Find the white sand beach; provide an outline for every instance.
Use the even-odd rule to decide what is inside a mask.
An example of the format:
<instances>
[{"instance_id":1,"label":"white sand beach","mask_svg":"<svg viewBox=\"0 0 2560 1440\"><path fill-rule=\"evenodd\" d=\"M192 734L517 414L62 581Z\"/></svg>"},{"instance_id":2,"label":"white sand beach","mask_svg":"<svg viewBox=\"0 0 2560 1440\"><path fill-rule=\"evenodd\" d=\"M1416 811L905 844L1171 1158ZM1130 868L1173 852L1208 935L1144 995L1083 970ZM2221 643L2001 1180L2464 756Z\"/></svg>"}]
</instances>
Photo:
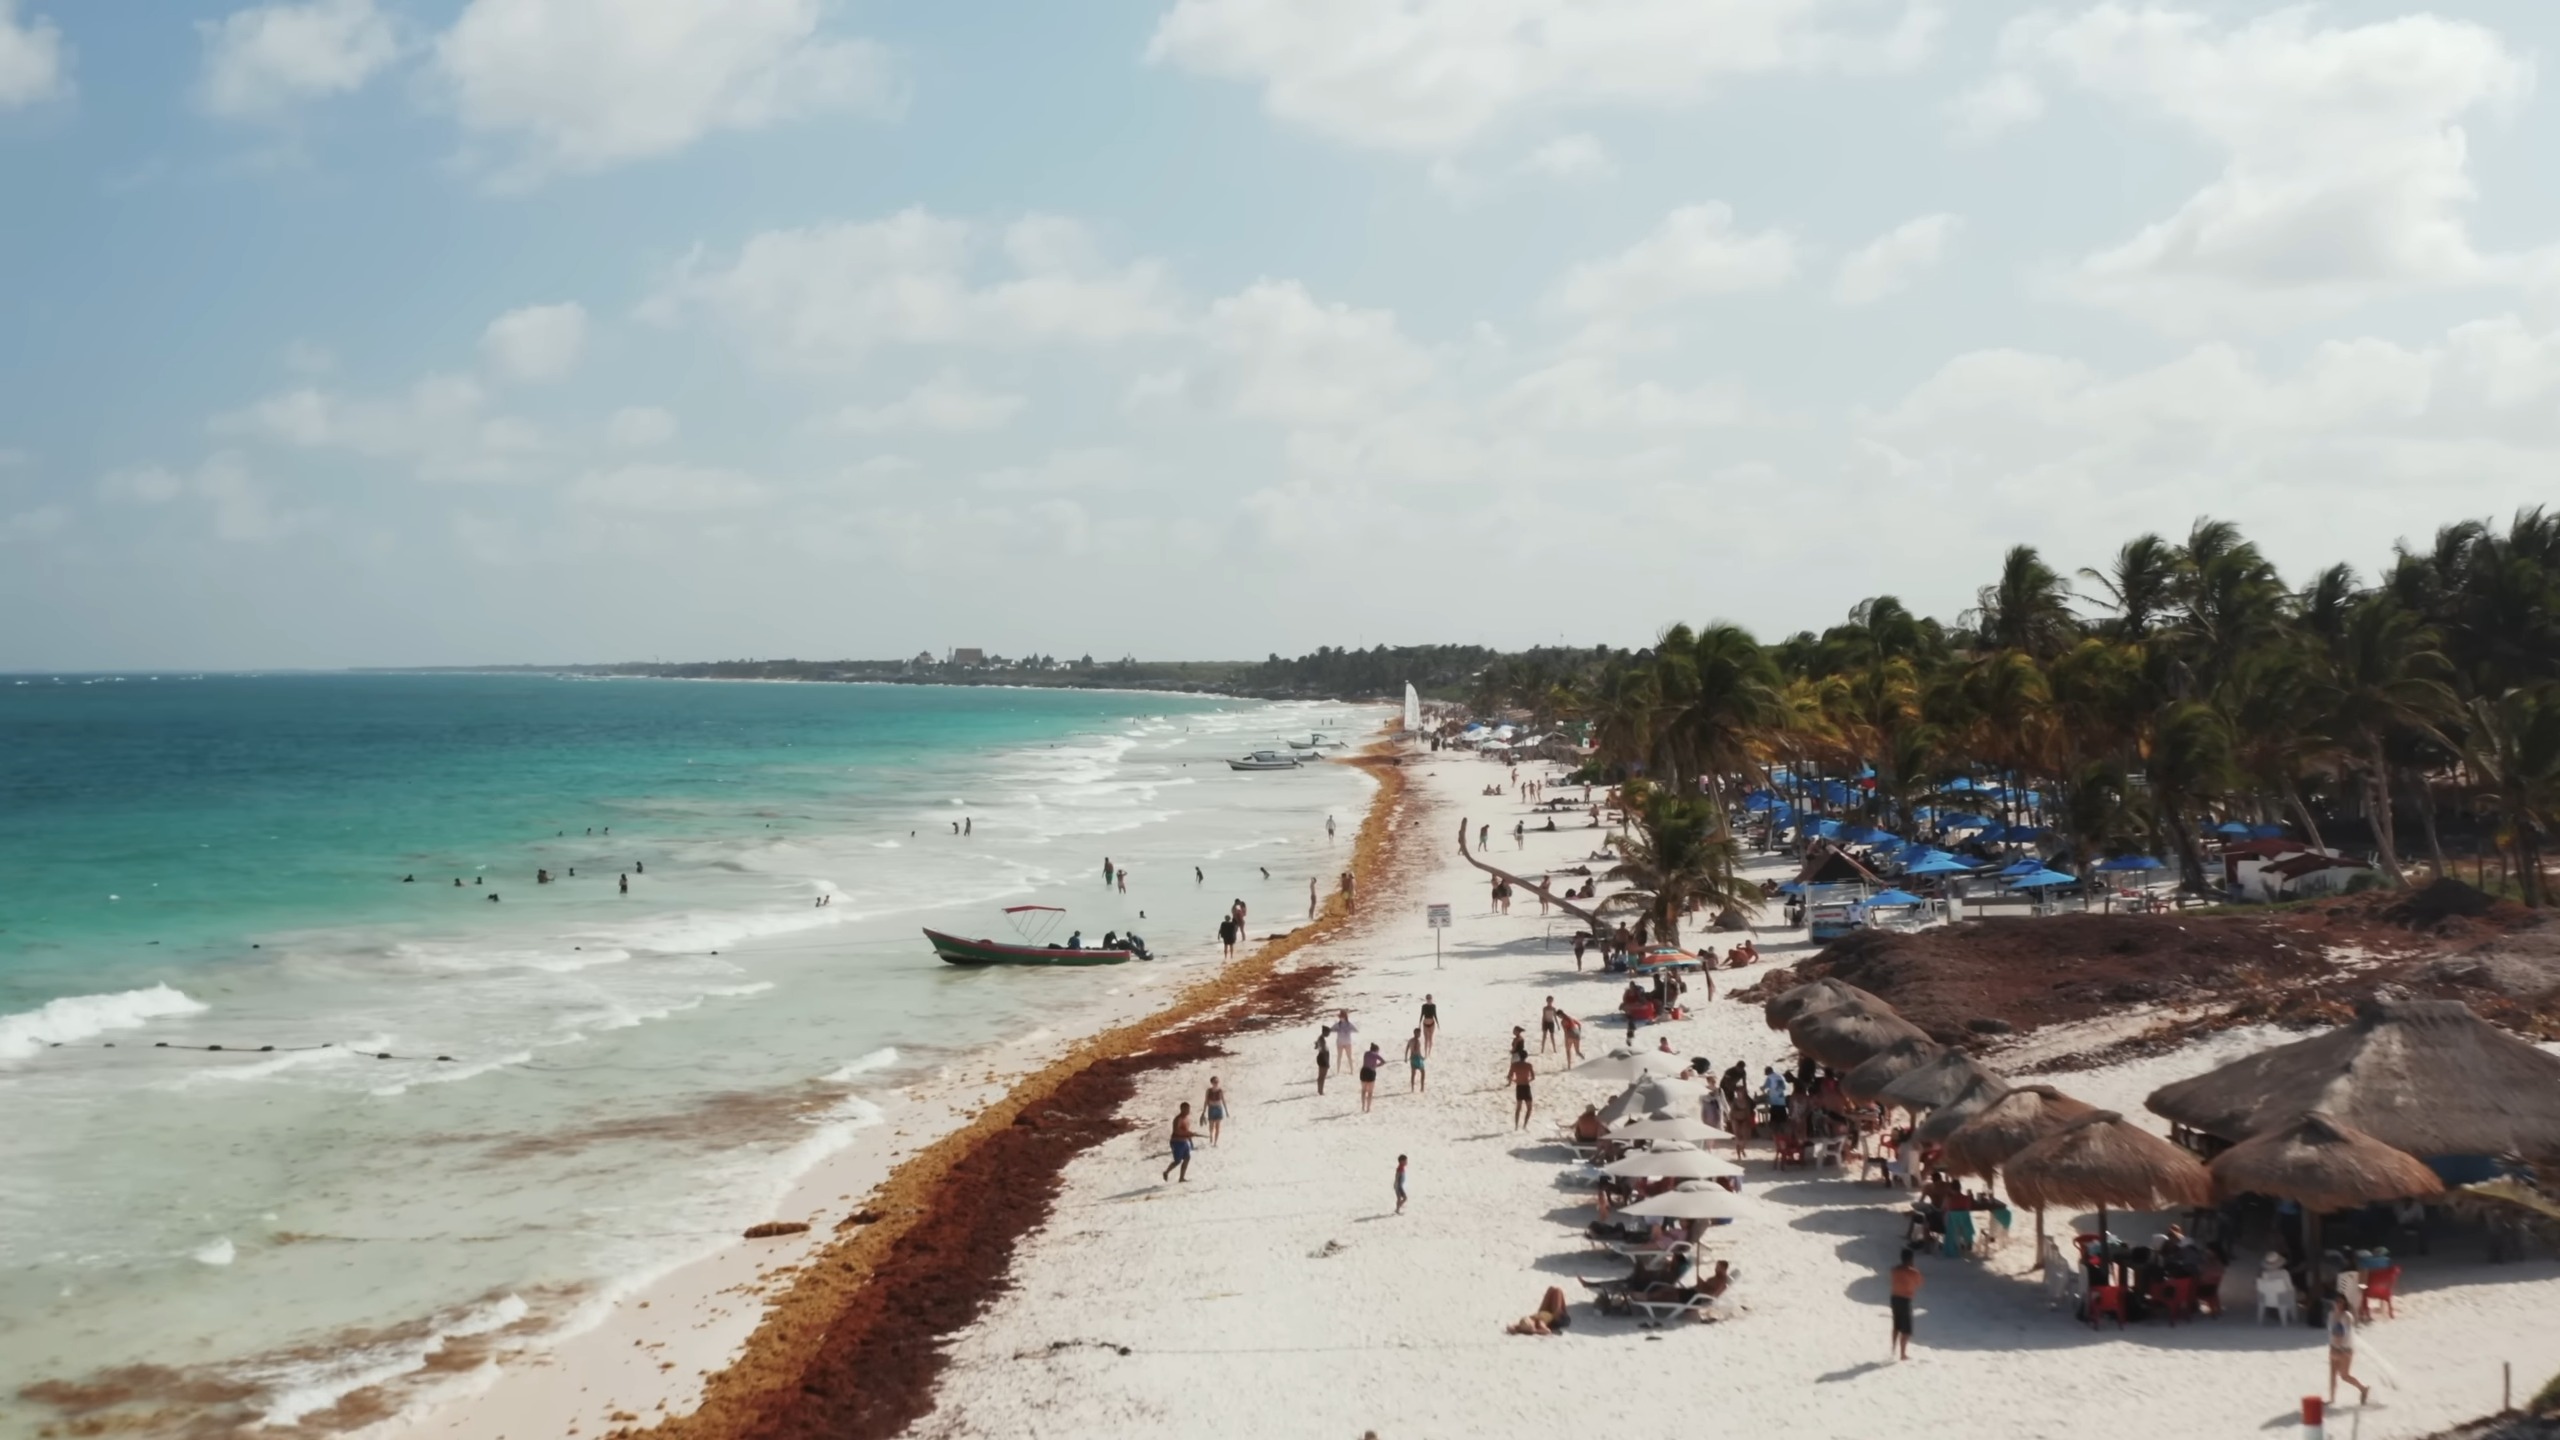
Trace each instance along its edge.
<instances>
[{"instance_id":1,"label":"white sand beach","mask_svg":"<svg viewBox=\"0 0 2560 1440\"><path fill-rule=\"evenodd\" d=\"M1338 1070L1321 1098L1313 1088L1313 1023L1233 1039L1230 1060L1145 1078L1132 1111L1150 1123L1077 1159L1051 1221L1022 1245L1009 1290L960 1338L921 1436L1529 1436L1593 1433L1959 1434L1972 1437L2293 1435L2300 1401L2326 1384L2320 1332L2256 1324L2248 1314L2095 1331L2047 1305L2025 1230L1992 1262L1927 1257L1912 1359L1890 1363L1884 1282L1903 1231L1896 1191L1846 1178L1777 1172L1754 1146L1744 1187L1756 1213L1713 1234L1708 1251L1739 1269L1734 1318L1652 1331L1593 1310L1572 1277L1623 1275L1623 1265L1583 1241L1588 1195L1560 1186L1566 1154L1545 1141L1553 1123L1615 1089L1556 1075L1559 1056L1539 1055L1538 1118L1514 1131L1503 1071L1511 1026L1535 1027L1544 996L1584 1018L1589 1053L1609 1046L1620 980L1575 970L1564 918L1542 919L1524 894L1507 917L1489 915L1485 877L1458 858L1446 837L1462 815L1494 826L1493 862L1533 874L1583 863L1600 836L1572 817L1518 851L1505 833L1523 807L1479 794L1498 769L1457 753L1412 764L1416 851L1396 892L1367 897L1358 931L1293 958L1340 967L1336 1000L1389 1056L1372 1114L1359 1113L1356 1079ZM2496 1409L2507 1362L2521 1398L2560 1368L2560 1268L2547 1260L2492 1266L2458 1240L2409 1261L2395 1318L2367 1326L2360 1351L2375 1403L2332 1411L2330 1435L2419 1436ZM2279 1037L2235 1030L2166 1057L2042 1079L2166 1132L2139 1104L2149 1090ZM1759 1069L1791 1055L1756 1007L1691 995L1696 1017L1646 1029L1640 1043ZM1168 1121L1182 1099L1198 1104L1214 1070L1231 1098L1222 1144L1201 1147L1186 1183L1162 1183ZM1427 993L1443 1017L1426 1095L1410 1095L1398 1055ZM1502 1333L1555 1283L1577 1298L1569 1335L1532 1339ZM1717 975L1720 995L1805 952L1801 932L1762 931L1762 966ZM1435 965L1423 905L1453 903L1444 961ZM1397 1155L1409 1155L1411 1205L1396 1217L1390 1189ZM2110 1228L2137 1237L2162 1227L2153 1217L2115 1216Z\"/></svg>"}]
</instances>

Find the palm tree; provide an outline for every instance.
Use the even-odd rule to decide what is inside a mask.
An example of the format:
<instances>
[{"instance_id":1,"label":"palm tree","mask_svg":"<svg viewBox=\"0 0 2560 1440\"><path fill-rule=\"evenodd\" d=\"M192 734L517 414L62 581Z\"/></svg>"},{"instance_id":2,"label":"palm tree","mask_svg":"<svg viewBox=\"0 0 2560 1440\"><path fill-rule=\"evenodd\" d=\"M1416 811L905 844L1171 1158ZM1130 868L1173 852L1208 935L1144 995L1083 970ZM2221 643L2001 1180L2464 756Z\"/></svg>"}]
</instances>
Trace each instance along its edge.
<instances>
[{"instance_id":1,"label":"palm tree","mask_svg":"<svg viewBox=\"0 0 2560 1440\"><path fill-rule=\"evenodd\" d=\"M2406 884L2398 853L2393 818L2392 767L2385 748L2395 735L2410 731L2441 738L2436 724L2454 714L2458 701L2442 677L2449 667L2422 620L2386 592L2363 598L2350 609L2316 688L2330 730L2363 765L2380 865L2392 885Z\"/></svg>"},{"instance_id":2,"label":"palm tree","mask_svg":"<svg viewBox=\"0 0 2560 1440\"><path fill-rule=\"evenodd\" d=\"M2146 772L2156 821L2167 829L2178 854L2183 888L2195 893L2208 893L2194 818L2209 814L2212 806L2228 793L2233 772L2229 726L2213 708L2194 701L2175 701L2162 708L2153 724Z\"/></svg>"},{"instance_id":3,"label":"palm tree","mask_svg":"<svg viewBox=\"0 0 2560 1440\"><path fill-rule=\"evenodd\" d=\"M1632 882L1635 898L1665 944L1679 945L1679 919L1694 908L1756 910L1761 902L1757 888L1739 880L1740 849L1721 808L1714 801L1638 781L1628 791L1635 831L1617 842L1622 859L1607 876Z\"/></svg>"},{"instance_id":4,"label":"palm tree","mask_svg":"<svg viewBox=\"0 0 2560 1440\"><path fill-rule=\"evenodd\" d=\"M1748 632L1729 624L1716 624L1698 633L1689 647L1687 674L1692 683L1687 706L1674 722L1687 731L1686 750L1721 801L1726 795L1725 781L1757 772L1770 735L1781 725L1785 713L1780 696L1782 680L1767 653Z\"/></svg>"},{"instance_id":5,"label":"palm tree","mask_svg":"<svg viewBox=\"0 0 2560 1440\"><path fill-rule=\"evenodd\" d=\"M2040 659L2049 659L2078 638L2079 622L2068 605L2073 596L2066 580L2043 561L2035 547L2017 544L2005 554L1999 581L1978 591L1973 622L1986 647L2020 651Z\"/></svg>"},{"instance_id":6,"label":"palm tree","mask_svg":"<svg viewBox=\"0 0 2560 1440\"><path fill-rule=\"evenodd\" d=\"M2513 690L2498 699L2474 698L2468 708L2466 760L2482 783L2479 795L2499 816L2501 839L2514 855L2524 903L2537 908L2544 903L2541 868L2543 840L2560 822L2560 683Z\"/></svg>"},{"instance_id":7,"label":"palm tree","mask_svg":"<svg viewBox=\"0 0 2560 1440\"><path fill-rule=\"evenodd\" d=\"M2095 582L2104 594L2100 602L2116 614L2109 627L2122 639L2143 641L2173 613L2185 562L2177 548L2155 534L2146 534L2124 544L2107 573L2085 568L2079 574Z\"/></svg>"}]
</instances>

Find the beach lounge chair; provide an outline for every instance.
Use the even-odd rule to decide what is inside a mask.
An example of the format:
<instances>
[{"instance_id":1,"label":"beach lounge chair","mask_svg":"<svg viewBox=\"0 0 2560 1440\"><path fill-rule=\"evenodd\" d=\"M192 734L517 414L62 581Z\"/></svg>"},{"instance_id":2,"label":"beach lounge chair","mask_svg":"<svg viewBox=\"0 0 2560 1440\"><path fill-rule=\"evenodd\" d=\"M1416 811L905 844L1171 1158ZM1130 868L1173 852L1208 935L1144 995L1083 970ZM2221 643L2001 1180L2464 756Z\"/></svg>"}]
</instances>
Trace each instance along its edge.
<instances>
[{"instance_id":1,"label":"beach lounge chair","mask_svg":"<svg viewBox=\"0 0 2560 1440\"><path fill-rule=\"evenodd\" d=\"M1809 1141L1805 1149L1805 1161L1812 1168L1842 1168L1844 1141L1838 1138L1824 1138Z\"/></svg>"},{"instance_id":2,"label":"beach lounge chair","mask_svg":"<svg viewBox=\"0 0 2560 1440\"><path fill-rule=\"evenodd\" d=\"M1666 1259L1685 1259L1694 1253L1694 1246L1687 1240L1676 1240L1663 1244L1595 1238L1594 1244L1627 1261Z\"/></svg>"},{"instance_id":3,"label":"beach lounge chair","mask_svg":"<svg viewBox=\"0 0 2560 1440\"><path fill-rule=\"evenodd\" d=\"M2367 1273L2365 1277L2359 1304L2359 1320L2370 1320L2372 1304L2377 1301L2382 1302L2387 1317L2396 1318L2394 1298L2400 1267L2393 1265Z\"/></svg>"},{"instance_id":4,"label":"beach lounge chair","mask_svg":"<svg viewBox=\"0 0 2560 1440\"><path fill-rule=\"evenodd\" d=\"M1661 1328L1683 1318L1706 1320L1716 1319L1726 1302L1722 1297L1714 1297L1699 1293L1680 1300L1649 1300L1629 1297L1628 1307L1641 1316L1640 1325L1646 1328Z\"/></svg>"}]
</instances>

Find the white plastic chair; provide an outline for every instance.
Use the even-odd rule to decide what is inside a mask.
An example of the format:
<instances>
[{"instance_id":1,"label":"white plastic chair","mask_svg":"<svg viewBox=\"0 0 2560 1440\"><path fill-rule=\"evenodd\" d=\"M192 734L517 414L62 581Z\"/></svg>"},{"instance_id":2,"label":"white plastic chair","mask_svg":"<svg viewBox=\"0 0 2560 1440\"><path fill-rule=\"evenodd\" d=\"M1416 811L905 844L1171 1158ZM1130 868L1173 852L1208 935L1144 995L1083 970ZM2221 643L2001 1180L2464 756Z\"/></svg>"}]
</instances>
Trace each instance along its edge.
<instances>
[{"instance_id":1,"label":"white plastic chair","mask_svg":"<svg viewBox=\"0 0 2560 1440\"><path fill-rule=\"evenodd\" d=\"M2299 1324L2299 1310L2295 1290L2289 1275L2281 1271L2261 1273L2256 1282L2258 1322L2263 1325L2270 1314L2274 1314L2283 1325Z\"/></svg>"}]
</instances>

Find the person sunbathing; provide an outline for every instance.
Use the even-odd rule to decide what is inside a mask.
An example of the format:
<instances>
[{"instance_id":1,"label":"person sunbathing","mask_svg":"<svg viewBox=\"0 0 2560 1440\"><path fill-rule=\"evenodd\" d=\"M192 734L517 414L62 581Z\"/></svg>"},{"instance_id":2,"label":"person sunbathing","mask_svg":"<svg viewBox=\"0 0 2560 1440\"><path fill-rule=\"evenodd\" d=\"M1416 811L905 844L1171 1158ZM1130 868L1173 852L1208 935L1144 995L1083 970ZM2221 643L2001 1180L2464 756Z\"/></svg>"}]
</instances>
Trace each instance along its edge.
<instances>
[{"instance_id":1,"label":"person sunbathing","mask_svg":"<svg viewBox=\"0 0 2560 1440\"><path fill-rule=\"evenodd\" d=\"M1553 1335L1570 1326L1567 1301L1561 1288L1550 1286L1544 1294L1537 1309L1506 1328L1506 1333L1517 1335Z\"/></svg>"},{"instance_id":2,"label":"person sunbathing","mask_svg":"<svg viewBox=\"0 0 2560 1440\"><path fill-rule=\"evenodd\" d=\"M1571 1133L1576 1141L1585 1144L1597 1143L1605 1132L1606 1127L1596 1113L1596 1107L1588 1105L1573 1123Z\"/></svg>"}]
</instances>

